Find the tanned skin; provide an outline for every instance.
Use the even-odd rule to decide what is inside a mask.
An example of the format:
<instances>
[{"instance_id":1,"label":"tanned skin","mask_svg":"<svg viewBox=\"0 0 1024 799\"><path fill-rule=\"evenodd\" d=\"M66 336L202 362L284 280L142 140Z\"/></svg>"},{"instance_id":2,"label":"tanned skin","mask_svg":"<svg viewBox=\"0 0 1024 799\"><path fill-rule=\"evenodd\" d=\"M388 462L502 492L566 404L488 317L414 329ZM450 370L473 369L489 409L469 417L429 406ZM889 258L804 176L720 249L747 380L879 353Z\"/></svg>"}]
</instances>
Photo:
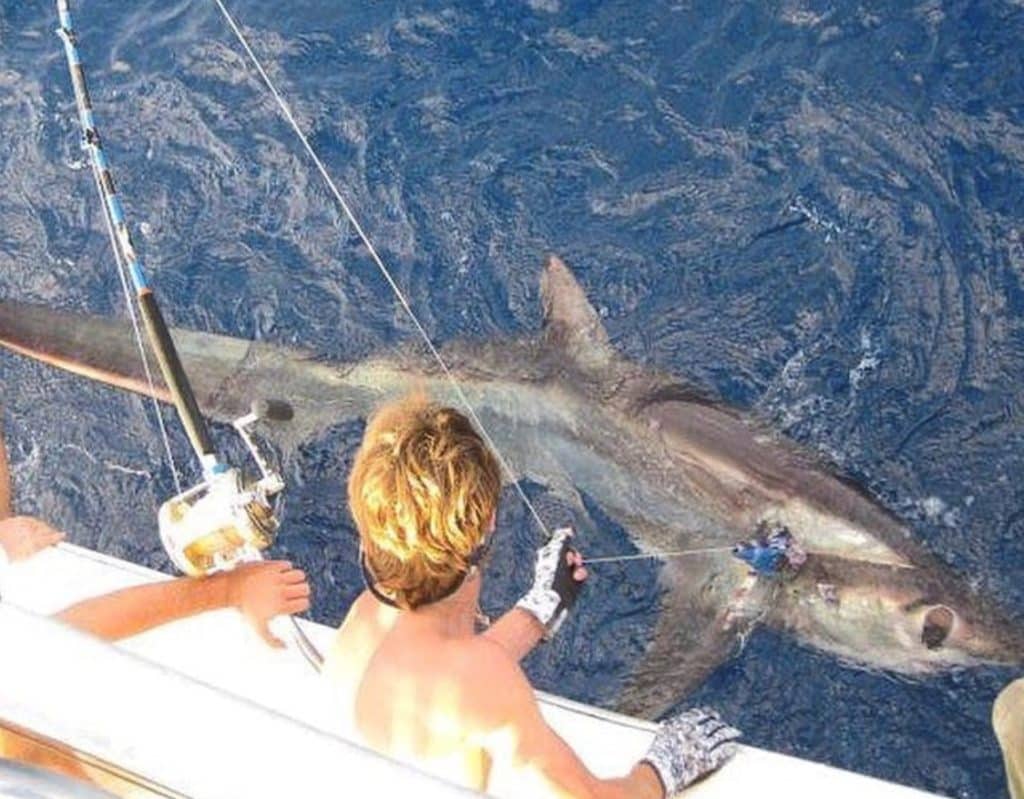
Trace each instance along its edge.
<instances>
[{"instance_id":1,"label":"tanned skin","mask_svg":"<svg viewBox=\"0 0 1024 799\"><path fill-rule=\"evenodd\" d=\"M570 747L548 725L518 660L540 640L544 629L529 613L515 608L482 634L475 634L474 625L481 585L480 574L473 574L450 598L410 611L390 608L365 591L354 603L337 634L325 666L325 674L338 692L348 730L376 750L406 761L449 780L496 796L578 797L660 799L664 794L659 778L649 765L639 764L624 778L603 781L594 776ZM576 579L586 579L580 555L569 554Z\"/></svg>"},{"instance_id":2,"label":"tanned skin","mask_svg":"<svg viewBox=\"0 0 1024 799\"><path fill-rule=\"evenodd\" d=\"M284 560L244 565L232 571L201 579L181 578L136 586L76 603L54 617L80 630L112 642L208 610L235 607L266 642L275 648L285 645L270 633L268 623L274 616L305 612L310 606L310 590L305 574ZM63 540L65 536L41 520L26 516L12 516L11 489L6 450L0 429L0 547L10 562L15 563ZM28 739L0 730L0 756L39 766L129 796L133 793L124 781L113 779L103 770L82 765L72 756L55 752Z\"/></svg>"},{"instance_id":3,"label":"tanned skin","mask_svg":"<svg viewBox=\"0 0 1024 799\"><path fill-rule=\"evenodd\" d=\"M268 623L275 616L305 612L310 606L310 589L304 573L285 560L241 565L230 571L199 579L185 577L132 587L82 601L56 614L56 618L78 629L109 641L114 641L206 611L235 606L257 632L271 647L280 648L285 645L269 632Z\"/></svg>"}]
</instances>

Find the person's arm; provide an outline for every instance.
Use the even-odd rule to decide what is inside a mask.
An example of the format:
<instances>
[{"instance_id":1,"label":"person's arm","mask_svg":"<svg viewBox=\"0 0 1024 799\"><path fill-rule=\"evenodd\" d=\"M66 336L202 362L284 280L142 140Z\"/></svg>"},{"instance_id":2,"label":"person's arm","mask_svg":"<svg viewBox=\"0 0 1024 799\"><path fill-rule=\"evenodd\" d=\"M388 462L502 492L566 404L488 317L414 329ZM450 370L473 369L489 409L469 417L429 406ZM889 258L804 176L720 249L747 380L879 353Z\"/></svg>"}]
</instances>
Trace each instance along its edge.
<instances>
[{"instance_id":1,"label":"person's arm","mask_svg":"<svg viewBox=\"0 0 1024 799\"><path fill-rule=\"evenodd\" d=\"M278 615L299 613L308 609L310 592L304 573L285 561L243 564L231 571L198 579L186 577L131 587L80 602L56 614L56 618L81 630L111 641L138 634L150 629L206 611L235 606L269 645L279 647L284 646L268 629L268 620Z\"/></svg>"},{"instance_id":2,"label":"person's arm","mask_svg":"<svg viewBox=\"0 0 1024 799\"><path fill-rule=\"evenodd\" d=\"M736 754L739 731L722 721L716 712L699 708L685 711L660 724L645 757L623 777L599 780L565 741L547 723L523 671L498 647L490 646L474 653L473 664L487 678L476 681L470 712L470 736L490 755L492 783L487 784L488 793L498 796L518 797L523 795L593 799L660 799L672 796L720 767Z\"/></svg>"},{"instance_id":3,"label":"person's arm","mask_svg":"<svg viewBox=\"0 0 1024 799\"><path fill-rule=\"evenodd\" d=\"M512 608L480 634L499 645L515 660L521 660L543 639L546 629L534 615L520 608Z\"/></svg>"},{"instance_id":4,"label":"person's arm","mask_svg":"<svg viewBox=\"0 0 1024 799\"><path fill-rule=\"evenodd\" d=\"M545 797L599 799L662 799L664 792L656 771L648 763L638 763L622 778L598 779L586 766L575 752L547 723L543 717L533 691L521 669L501 653L497 655L493 652L480 655L479 662L486 661L481 671L489 676L476 697L474 726L479 730L475 741L489 754L492 764L491 775L498 778L487 786L487 794L512 799L527 795Z\"/></svg>"},{"instance_id":5,"label":"person's arm","mask_svg":"<svg viewBox=\"0 0 1024 799\"><path fill-rule=\"evenodd\" d=\"M571 530L564 528L557 531L549 542L537 550L534 584L525 596L510 610L484 632L483 636L501 645L516 662L523 658L541 641L553 636L574 604L588 575L581 555L570 546Z\"/></svg>"},{"instance_id":6,"label":"person's arm","mask_svg":"<svg viewBox=\"0 0 1024 799\"><path fill-rule=\"evenodd\" d=\"M0 520L0 548L3 556L12 563L26 559L43 549L64 540L64 534L56 530L41 520L26 516L13 516Z\"/></svg>"}]
</instances>

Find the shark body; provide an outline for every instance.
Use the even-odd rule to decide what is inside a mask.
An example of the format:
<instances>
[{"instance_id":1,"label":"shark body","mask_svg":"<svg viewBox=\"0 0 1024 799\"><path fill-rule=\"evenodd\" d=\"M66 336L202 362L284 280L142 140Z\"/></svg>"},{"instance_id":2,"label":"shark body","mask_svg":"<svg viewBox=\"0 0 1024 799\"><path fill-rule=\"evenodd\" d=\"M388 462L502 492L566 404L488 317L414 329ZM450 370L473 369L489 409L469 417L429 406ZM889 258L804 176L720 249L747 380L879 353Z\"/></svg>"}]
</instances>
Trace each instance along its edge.
<instances>
[{"instance_id":1,"label":"shark body","mask_svg":"<svg viewBox=\"0 0 1024 799\"><path fill-rule=\"evenodd\" d=\"M727 656L752 623L766 623L797 636L801 641L859 665L913 674L983 662L1024 663L1024 631L915 542L906 527L864 492L821 467L808 453L728 407L708 400L670 375L630 362L614 351L596 313L570 270L557 257L550 257L541 276L545 323L540 334L517 340L450 344L441 353L485 427L519 479L529 478L581 508L581 492L594 499L629 532L640 550L654 553L703 547L714 551L665 562L661 570L662 606L651 643L619 694L619 708L635 715L657 716L703 680ZM225 422L244 414L253 398L283 397L295 407L294 421L273 426L276 443L284 448L311 437L346 418L366 417L384 401L420 389L440 401L458 404L450 384L433 360L415 351L396 352L346 364L327 364L300 350L177 329L174 337L203 413ZM127 323L0 301L0 345L86 377L145 395L151 392ZM728 549L764 520L786 525L810 557L788 581L754 580ZM168 399L158 384L157 399Z\"/></svg>"}]
</instances>

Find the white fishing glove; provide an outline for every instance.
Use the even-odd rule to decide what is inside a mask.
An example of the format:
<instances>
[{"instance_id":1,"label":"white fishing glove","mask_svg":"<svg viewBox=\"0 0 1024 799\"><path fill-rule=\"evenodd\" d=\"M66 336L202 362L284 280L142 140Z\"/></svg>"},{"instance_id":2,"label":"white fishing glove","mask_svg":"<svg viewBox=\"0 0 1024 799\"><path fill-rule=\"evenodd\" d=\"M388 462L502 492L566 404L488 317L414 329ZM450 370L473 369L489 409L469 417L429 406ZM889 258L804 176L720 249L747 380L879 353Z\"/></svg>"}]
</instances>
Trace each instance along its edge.
<instances>
[{"instance_id":1,"label":"white fishing glove","mask_svg":"<svg viewBox=\"0 0 1024 799\"><path fill-rule=\"evenodd\" d=\"M569 544L573 533L569 527L556 530L549 541L537 550L534 584L528 592L515 606L532 614L545 628L544 640L550 640L560 627L579 595L583 582L575 579L573 573L580 566L571 564L568 559L569 554L575 552Z\"/></svg>"},{"instance_id":2,"label":"white fishing glove","mask_svg":"<svg viewBox=\"0 0 1024 799\"><path fill-rule=\"evenodd\" d=\"M699 708L688 710L662 723L643 761L651 765L659 776L667 797L673 796L695 781L717 769L736 754L737 748L735 741L741 734L739 730L727 725L714 710Z\"/></svg>"}]
</instances>

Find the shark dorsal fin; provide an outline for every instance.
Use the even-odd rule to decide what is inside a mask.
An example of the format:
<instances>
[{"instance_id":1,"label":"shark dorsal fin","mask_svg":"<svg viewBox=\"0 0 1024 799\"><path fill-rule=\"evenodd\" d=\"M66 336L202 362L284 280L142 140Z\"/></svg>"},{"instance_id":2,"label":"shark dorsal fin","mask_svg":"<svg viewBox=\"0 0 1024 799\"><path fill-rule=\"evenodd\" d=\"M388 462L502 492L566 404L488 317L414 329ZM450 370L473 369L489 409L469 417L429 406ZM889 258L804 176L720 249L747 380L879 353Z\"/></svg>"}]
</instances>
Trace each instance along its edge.
<instances>
[{"instance_id":1,"label":"shark dorsal fin","mask_svg":"<svg viewBox=\"0 0 1024 799\"><path fill-rule=\"evenodd\" d=\"M541 292L544 314L544 334L549 345L561 349L579 365L591 369L607 365L614 355L608 336L598 314L587 298L581 286L572 272L561 259L554 255L549 255L541 279Z\"/></svg>"}]
</instances>

